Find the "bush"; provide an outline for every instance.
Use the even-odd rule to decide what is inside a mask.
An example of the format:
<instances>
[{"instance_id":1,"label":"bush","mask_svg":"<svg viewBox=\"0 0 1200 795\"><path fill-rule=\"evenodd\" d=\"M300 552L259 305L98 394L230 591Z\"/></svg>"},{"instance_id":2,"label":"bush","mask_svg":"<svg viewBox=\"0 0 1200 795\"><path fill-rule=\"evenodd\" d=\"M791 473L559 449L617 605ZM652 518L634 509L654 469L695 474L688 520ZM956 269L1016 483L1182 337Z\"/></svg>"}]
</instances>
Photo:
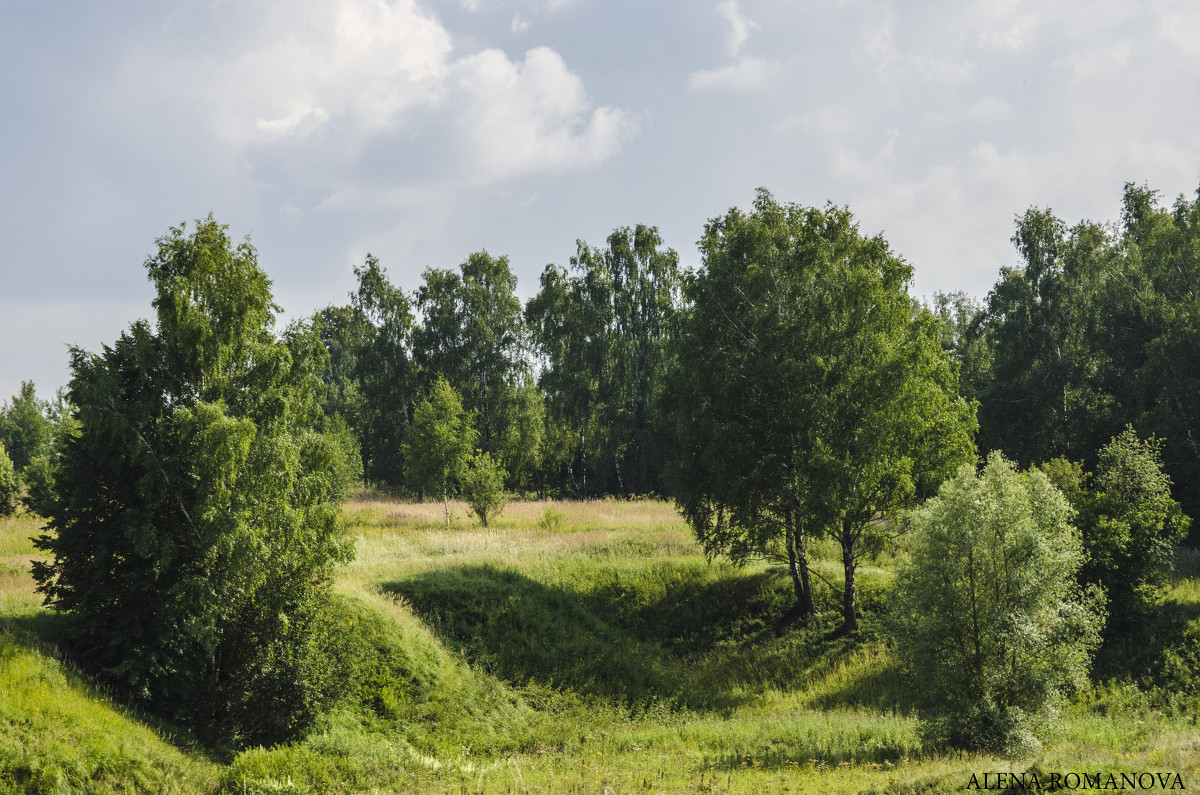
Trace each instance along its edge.
<instances>
[{"instance_id":1,"label":"bush","mask_svg":"<svg viewBox=\"0 0 1200 795\"><path fill-rule=\"evenodd\" d=\"M489 521L500 513L508 502L504 489L504 483L507 473L499 463L493 460L490 454L485 452L471 458L469 467L464 474L462 480L462 488L464 497L485 528L488 527Z\"/></svg>"},{"instance_id":2,"label":"bush","mask_svg":"<svg viewBox=\"0 0 1200 795\"><path fill-rule=\"evenodd\" d=\"M1131 630L1144 619L1149 609L1161 599L1167 575L1171 569L1176 546L1185 538L1190 521L1170 494L1171 480L1161 469L1161 442L1155 439L1141 440L1129 427L1100 450L1097 471L1089 490L1080 492L1077 502L1085 559L1081 572L1082 582L1097 584L1106 591L1110 608L1109 637Z\"/></svg>"},{"instance_id":3,"label":"bush","mask_svg":"<svg viewBox=\"0 0 1200 795\"><path fill-rule=\"evenodd\" d=\"M965 748L1010 752L1036 747L1038 733L1049 723L1067 691L1086 684L1091 652L1098 643L1100 623L1097 592L1082 592L1075 578L1083 557L1078 535L1070 523L1072 510L1064 497L1041 471L1021 473L998 454L992 454L979 477L966 465L913 518L912 557L899 573L896 586L895 641L902 660L928 699L924 709L930 739Z\"/></svg>"}]
</instances>

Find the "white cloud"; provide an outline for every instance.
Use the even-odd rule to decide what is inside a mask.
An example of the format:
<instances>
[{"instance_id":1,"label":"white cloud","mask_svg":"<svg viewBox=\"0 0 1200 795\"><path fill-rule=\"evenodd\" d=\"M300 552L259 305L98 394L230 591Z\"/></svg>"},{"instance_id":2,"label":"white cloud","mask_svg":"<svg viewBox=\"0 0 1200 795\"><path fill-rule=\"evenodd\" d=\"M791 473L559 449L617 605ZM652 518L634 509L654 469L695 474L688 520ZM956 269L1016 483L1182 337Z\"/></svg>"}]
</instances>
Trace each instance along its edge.
<instances>
[{"instance_id":1,"label":"white cloud","mask_svg":"<svg viewBox=\"0 0 1200 795\"><path fill-rule=\"evenodd\" d=\"M1103 73L1124 68L1130 59L1132 48L1127 41L1108 42L1071 53L1057 63L1067 66L1074 78L1087 79Z\"/></svg>"},{"instance_id":2,"label":"white cloud","mask_svg":"<svg viewBox=\"0 0 1200 795\"><path fill-rule=\"evenodd\" d=\"M692 91L702 91L715 89L746 92L763 90L767 88L771 80L778 72L780 68L776 63L757 57L741 57L732 64L714 69L697 71L688 76L687 88Z\"/></svg>"},{"instance_id":3,"label":"white cloud","mask_svg":"<svg viewBox=\"0 0 1200 795\"><path fill-rule=\"evenodd\" d=\"M970 20L975 31L975 39L980 46L986 49L1012 53L1022 49L1033 40L1040 26L1038 15L1025 9L1025 4L1020 0L991 1L978 3L971 7Z\"/></svg>"},{"instance_id":4,"label":"white cloud","mask_svg":"<svg viewBox=\"0 0 1200 795\"><path fill-rule=\"evenodd\" d=\"M716 9L719 14L726 19L730 26L730 30L727 41L727 49L730 56L736 58L749 37L752 29L757 28L757 24L744 17L741 13L738 0L721 0Z\"/></svg>"},{"instance_id":5,"label":"white cloud","mask_svg":"<svg viewBox=\"0 0 1200 795\"><path fill-rule=\"evenodd\" d=\"M499 180L523 174L591 167L616 153L637 128L632 114L612 107L593 107L582 82L555 51L541 46L516 62L494 49L455 59L453 38L437 18L414 0L340 0L328 5L312 0L307 14L282 0L274 0L264 11L247 11L251 28L231 53L205 52L201 57L166 56L175 43L159 42L132 62L129 79L143 81L156 67L162 93L173 97L179 85L193 85L202 100L196 111L232 150L252 164L269 161L304 183L305 198L284 197L290 212L317 206L346 189L326 182L371 152L389 151L392 162L406 161L395 178L408 182L430 184L461 179L464 165L471 167L470 182ZM510 27L515 34L529 28L529 21L518 12Z\"/></svg>"},{"instance_id":6,"label":"white cloud","mask_svg":"<svg viewBox=\"0 0 1200 795\"><path fill-rule=\"evenodd\" d=\"M895 44L895 20L888 20L869 35L861 53L874 62L879 73L892 78L915 74L925 81L949 84L968 82L973 76L976 68L973 63L943 52L907 52ZM940 50L952 49L954 45L952 39L935 43Z\"/></svg>"},{"instance_id":7,"label":"white cloud","mask_svg":"<svg viewBox=\"0 0 1200 795\"><path fill-rule=\"evenodd\" d=\"M164 88L185 81L200 88L214 108L214 122L221 138L238 147L308 133L329 121L345 119L362 128L374 131L396 123L411 108L426 106L437 97L439 80L446 75L452 39L439 22L411 0L340 0L335 5L315 7L309 15L297 13L290 27L275 29L279 17L268 14L254 42L231 57L221 52L195 61L175 60L175 69L163 73ZM151 52L134 69L161 69L159 52Z\"/></svg>"},{"instance_id":8,"label":"white cloud","mask_svg":"<svg viewBox=\"0 0 1200 795\"><path fill-rule=\"evenodd\" d=\"M1200 8L1189 2L1166 14L1163 18L1160 28L1160 34L1185 54L1191 57L1200 57Z\"/></svg>"},{"instance_id":9,"label":"white cloud","mask_svg":"<svg viewBox=\"0 0 1200 795\"><path fill-rule=\"evenodd\" d=\"M523 63L512 62L499 50L485 50L457 64L458 86L467 100L458 124L468 144L474 179L487 182L523 173L565 170L593 166L617 152L626 139L636 131L636 122L628 112L605 106L592 111L581 79L568 70L560 55L550 48L538 47L527 52Z\"/></svg>"}]
</instances>

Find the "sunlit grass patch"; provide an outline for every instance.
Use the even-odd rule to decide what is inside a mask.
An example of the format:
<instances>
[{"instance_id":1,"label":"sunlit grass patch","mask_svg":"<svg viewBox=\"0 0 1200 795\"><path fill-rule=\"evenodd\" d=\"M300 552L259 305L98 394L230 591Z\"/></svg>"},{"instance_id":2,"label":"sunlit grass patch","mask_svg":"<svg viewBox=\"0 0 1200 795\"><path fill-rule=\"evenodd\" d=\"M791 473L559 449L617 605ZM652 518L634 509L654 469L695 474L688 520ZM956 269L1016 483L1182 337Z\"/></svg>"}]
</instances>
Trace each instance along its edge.
<instances>
[{"instance_id":1,"label":"sunlit grass patch","mask_svg":"<svg viewBox=\"0 0 1200 795\"><path fill-rule=\"evenodd\" d=\"M0 634L0 763L0 791L104 794L134 792L193 793L207 790L215 779L216 767L205 759L177 750L169 741L137 720L103 694L78 679L53 658L20 644L10 635Z\"/></svg>"}]
</instances>

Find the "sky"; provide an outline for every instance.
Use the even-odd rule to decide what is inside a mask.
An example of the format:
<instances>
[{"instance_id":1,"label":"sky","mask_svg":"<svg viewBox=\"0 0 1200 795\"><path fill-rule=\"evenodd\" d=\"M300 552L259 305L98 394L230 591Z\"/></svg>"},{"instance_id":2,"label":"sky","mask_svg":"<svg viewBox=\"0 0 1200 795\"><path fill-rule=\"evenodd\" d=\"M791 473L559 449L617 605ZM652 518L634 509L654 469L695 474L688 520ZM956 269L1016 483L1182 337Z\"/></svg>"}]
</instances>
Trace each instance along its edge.
<instances>
[{"instance_id":1,"label":"sky","mask_svg":"<svg viewBox=\"0 0 1200 795\"><path fill-rule=\"evenodd\" d=\"M1018 264L1010 241L1014 219L1030 206L1049 207L1067 222L1116 220L1125 182L1158 189L1164 203L1195 197L1200 175L1200 5L1186 0L947 1L813 0L180 0L1 1L0 18L0 402L31 379L45 398L69 380L68 346L99 350L136 319L153 315L144 262L169 228L213 214L237 240L249 235L287 320L346 300L355 283L352 268L372 252L402 288L415 291L427 267L453 268L479 249L509 257L522 299L532 297L546 264L567 265L579 239L597 247L618 226L654 225L688 268L701 265L696 246L707 220L752 203L757 188L766 187L783 203L848 206L865 235L881 234L914 269L914 295L961 289L983 299L1003 267Z\"/></svg>"}]
</instances>

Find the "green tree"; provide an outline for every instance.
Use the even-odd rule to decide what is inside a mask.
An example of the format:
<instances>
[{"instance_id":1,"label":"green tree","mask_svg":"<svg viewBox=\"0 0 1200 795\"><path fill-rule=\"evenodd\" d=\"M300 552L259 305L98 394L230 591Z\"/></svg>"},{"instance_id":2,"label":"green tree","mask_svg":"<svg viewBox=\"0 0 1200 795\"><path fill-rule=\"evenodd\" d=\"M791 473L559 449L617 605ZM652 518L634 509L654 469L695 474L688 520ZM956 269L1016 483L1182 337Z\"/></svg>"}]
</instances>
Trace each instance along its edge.
<instances>
[{"instance_id":1,"label":"green tree","mask_svg":"<svg viewBox=\"0 0 1200 795\"><path fill-rule=\"evenodd\" d=\"M977 401L991 382L993 351L988 327L986 323L986 307L962 291L957 291L950 293L935 293L933 306L929 308L941 325L941 345L958 369L959 391L968 400Z\"/></svg>"},{"instance_id":2,"label":"green tree","mask_svg":"<svg viewBox=\"0 0 1200 795\"><path fill-rule=\"evenodd\" d=\"M736 210L709 222L701 242L703 266L685 289L692 306L683 313L677 334L677 358L669 401L680 433L681 455L674 486L677 503L710 554L726 552L739 561L753 555L778 555L782 539L802 614L815 609L805 562L805 539L826 533L841 545L845 581L841 607L846 631L857 629L856 569L861 558L882 535L882 518L907 506L974 455L974 408L958 395L953 369L939 342L939 323L906 293L912 268L893 255L882 237L863 238L846 209L780 205L763 189L750 215Z\"/></svg>"},{"instance_id":3,"label":"green tree","mask_svg":"<svg viewBox=\"0 0 1200 795\"><path fill-rule=\"evenodd\" d=\"M540 487L542 481L540 477L545 453L546 421L544 397L530 377L525 377L519 385L508 393L504 412L508 420L500 449L500 459L506 463L507 476L515 491L521 492Z\"/></svg>"},{"instance_id":4,"label":"green tree","mask_svg":"<svg viewBox=\"0 0 1200 795\"><path fill-rule=\"evenodd\" d=\"M332 568L353 554L341 528L332 473L340 466L338 443L313 430L320 416L322 344L313 329L295 324L276 337L270 285L249 242L233 244L224 227L208 216L189 235L182 224L160 239L146 266L156 289L156 325L140 320L98 355L73 348L70 392L78 428L62 441L48 513L50 531L36 541L51 559L34 565L34 575L48 604L70 616L69 642L78 662L154 710L193 725L201 737L223 745L266 744L296 736L310 724L344 678L326 656L323 618Z\"/></svg>"},{"instance_id":5,"label":"green tree","mask_svg":"<svg viewBox=\"0 0 1200 795\"><path fill-rule=\"evenodd\" d=\"M504 491L504 483L507 473L487 452L478 452L468 460L468 465L462 477L462 489L464 497L480 520L483 527L488 527L490 519L498 515L504 508L508 501Z\"/></svg>"},{"instance_id":6,"label":"green tree","mask_svg":"<svg viewBox=\"0 0 1200 795\"><path fill-rule=\"evenodd\" d=\"M485 252L472 253L460 266L461 275L450 270L426 269L422 285L417 289L417 304L422 316L422 323L413 333L414 356L426 377L444 377L460 396L467 411L471 413L481 449L499 455L513 418L505 410L514 405L510 393L519 386L526 368L524 358L526 344L521 304L515 293L517 279L510 271L507 257L494 257Z\"/></svg>"},{"instance_id":7,"label":"green tree","mask_svg":"<svg viewBox=\"0 0 1200 795\"><path fill-rule=\"evenodd\" d=\"M1105 377L1109 372L1108 355L1099 343L1097 304L1119 253L1110 236L1096 224L1082 223L1070 230L1049 210L1029 209L1017 222L1013 241L1024 262L1023 267L1006 269L988 299L987 320L994 347L993 376L980 398L981 444L988 449L1000 449L1025 466L1057 456L1093 460L1096 451L1120 426L1120 408Z\"/></svg>"},{"instance_id":8,"label":"green tree","mask_svg":"<svg viewBox=\"0 0 1200 795\"><path fill-rule=\"evenodd\" d=\"M1021 472L995 452L979 475L967 464L912 516L911 556L897 575L893 608L895 643L909 673L927 699L925 709L931 736L956 746L1002 752L1037 746L1037 735L1053 717L1068 691L1086 684L1091 654L1099 640L1101 596L1094 591L1082 591L1075 578L1084 558L1069 503L1041 471Z\"/></svg>"},{"instance_id":9,"label":"green tree","mask_svg":"<svg viewBox=\"0 0 1200 795\"><path fill-rule=\"evenodd\" d=\"M1110 616L1106 634L1110 639L1126 634L1161 599L1177 546L1185 537L1190 521L1170 494L1170 480L1161 467L1161 442L1154 438L1143 440L1129 427L1100 450L1095 477L1085 474L1080 465L1071 465L1059 458L1042 468L1064 492L1077 512L1076 523L1081 533L1085 557L1079 574L1082 582L1100 587L1107 594Z\"/></svg>"},{"instance_id":10,"label":"green tree","mask_svg":"<svg viewBox=\"0 0 1200 795\"><path fill-rule=\"evenodd\" d=\"M328 381L339 385L334 394L341 396L342 407L328 406L327 413L341 413L355 431L361 446L365 475L368 479L396 488L406 485L406 464L403 454L403 442L412 417L413 403L418 392L417 368L411 348L415 325L411 302L401 289L393 285L377 259L368 254L364 266L354 269L359 282L350 307L326 309L326 345L331 355Z\"/></svg>"},{"instance_id":11,"label":"green tree","mask_svg":"<svg viewBox=\"0 0 1200 795\"><path fill-rule=\"evenodd\" d=\"M65 442L78 432L78 422L64 390L59 388L54 401L48 404L47 416L51 423L53 431L51 443L45 451L32 457L21 473L25 489L24 502L27 509L43 516L55 498L55 474Z\"/></svg>"},{"instance_id":12,"label":"green tree","mask_svg":"<svg viewBox=\"0 0 1200 795\"><path fill-rule=\"evenodd\" d=\"M0 441L0 516L7 516L16 511L17 500L21 487L21 483L13 463L7 453L4 444Z\"/></svg>"},{"instance_id":13,"label":"green tree","mask_svg":"<svg viewBox=\"0 0 1200 795\"><path fill-rule=\"evenodd\" d=\"M409 475L414 485L422 491L439 494L444 500L446 525L450 524L449 497L462 476L476 439L476 433L458 395L444 378L439 377L434 383L427 397L418 404L404 444L404 455L409 464Z\"/></svg>"},{"instance_id":14,"label":"green tree","mask_svg":"<svg viewBox=\"0 0 1200 795\"><path fill-rule=\"evenodd\" d=\"M0 442L8 451L13 464L18 472L22 471L35 456L45 456L49 451L54 432L54 423L50 417L51 409L50 404L37 398L33 381L22 381L19 394L0 408Z\"/></svg>"},{"instance_id":15,"label":"green tree","mask_svg":"<svg viewBox=\"0 0 1200 795\"><path fill-rule=\"evenodd\" d=\"M573 274L551 265L543 273L541 291L526 307L526 319L547 365L540 382L547 393L553 418L578 442L572 465L579 467L577 491L587 493L586 478L589 469L593 474L591 493L646 493L663 491L661 473L673 450L669 430L657 410L666 366L668 318L680 303L682 282L677 253L665 247L656 227L617 228L609 237L605 248L593 248L580 241L570 263Z\"/></svg>"}]
</instances>

